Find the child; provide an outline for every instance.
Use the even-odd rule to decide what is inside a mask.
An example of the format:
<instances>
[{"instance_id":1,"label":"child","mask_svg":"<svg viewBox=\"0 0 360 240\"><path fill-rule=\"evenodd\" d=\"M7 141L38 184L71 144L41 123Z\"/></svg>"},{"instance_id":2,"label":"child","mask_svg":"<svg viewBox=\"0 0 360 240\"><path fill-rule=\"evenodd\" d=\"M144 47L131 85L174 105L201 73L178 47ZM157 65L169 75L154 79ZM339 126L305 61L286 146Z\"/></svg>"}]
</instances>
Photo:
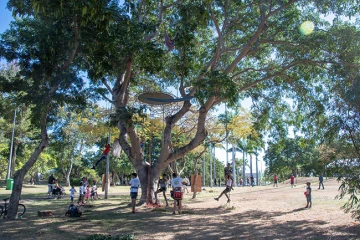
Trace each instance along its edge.
<instances>
[{"instance_id":1,"label":"child","mask_svg":"<svg viewBox=\"0 0 360 240\"><path fill-rule=\"evenodd\" d=\"M132 173L131 178L130 182L129 180L129 185L131 186L130 191L132 209L132 213L135 213L135 209L136 199L138 195L138 189L140 185L140 182L138 178L136 173Z\"/></svg>"},{"instance_id":2,"label":"child","mask_svg":"<svg viewBox=\"0 0 360 240\"><path fill-rule=\"evenodd\" d=\"M276 174L275 174L273 178L274 182L273 187L275 187L275 184L277 188L278 186L278 178Z\"/></svg>"},{"instance_id":3,"label":"child","mask_svg":"<svg viewBox=\"0 0 360 240\"><path fill-rule=\"evenodd\" d=\"M311 186L310 188L311 183L309 182L306 183L307 186L305 194L307 202L307 206L306 204L305 208L311 208L312 204L311 195Z\"/></svg>"},{"instance_id":4,"label":"child","mask_svg":"<svg viewBox=\"0 0 360 240\"><path fill-rule=\"evenodd\" d=\"M93 191L92 195L93 193L93 199L95 200L96 199L100 199L97 192L97 187L95 179L93 182L92 193Z\"/></svg>"},{"instance_id":5,"label":"child","mask_svg":"<svg viewBox=\"0 0 360 240\"><path fill-rule=\"evenodd\" d=\"M90 192L91 190L90 185L87 185L86 189L85 198L86 204L88 201L90 196Z\"/></svg>"},{"instance_id":6,"label":"child","mask_svg":"<svg viewBox=\"0 0 360 240\"><path fill-rule=\"evenodd\" d=\"M80 205L84 205L84 201L83 203L84 197L83 199L84 195L84 189L83 182L80 182L79 192L79 196L78 203Z\"/></svg>"},{"instance_id":7,"label":"child","mask_svg":"<svg viewBox=\"0 0 360 240\"><path fill-rule=\"evenodd\" d=\"M229 192L233 189L232 185L233 187L233 180L231 176L232 175L227 175L226 178L227 178L226 181L226 189L222 192L218 198L213 198L217 201L219 201L219 200L224 193L228 200L227 202L229 203L231 201L230 198L227 193L231 193Z\"/></svg>"},{"instance_id":8,"label":"child","mask_svg":"<svg viewBox=\"0 0 360 240\"><path fill-rule=\"evenodd\" d=\"M71 202L73 202L74 198L75 192L77 192L75 188L74 189L74 185L70 186L72 187L70 190L70 194Z\"/></svg>"},{"instance_id":9,"label":"child","mask_svg":"<svg viewBox=\"0 0 360 240\"><path fill-rule=\"evenodd\" d=\"M166 196L167 184L167 175L165 174L164 173L162 179L159 180L158 185L159 189L155 192L156 203L158 204L157 194L161 192L163 193L164 198L166 202L166 206L169 206L168 201Z\"/></svg>"},{"instance_id":10,"label":"child","mask_svg":"<svg viewBox=\"0 0 360 240\"><path fill-rule=\"evenodd\" d=\"M294 180L295 178L293 174L292 173L290 178L291 188L295 187L294 186Z\"/></svg>"},{"instance_id":11,"label":"child","mask_svg":"<svg viewBox=\"0 0 360 240\"><path fill-rule=\"evenodd\" d=\"M173 186L174 202L173 213L171 214L175 214L176 209L176 205L178 205L179 209L178 208L178 213L181 214L182 208L182 198L183 194L182 189L183 182L184 182L182 178L175 173L172 174L173 178L171 182L172 188Z\"/></svg>"},{"instance_id":12,"label":"child","mask_svg":"<svg viewBox=\"0 0 360 240\"><path fill-rule=\"evenodd\" d=\"M110 146L109 144L105 144L105 148L102 155L101 156L96 162L93 166L92 169L96 169L97 165L103 160L107 158L107 156L110 151Z\"/></svg>"}]
</instances>

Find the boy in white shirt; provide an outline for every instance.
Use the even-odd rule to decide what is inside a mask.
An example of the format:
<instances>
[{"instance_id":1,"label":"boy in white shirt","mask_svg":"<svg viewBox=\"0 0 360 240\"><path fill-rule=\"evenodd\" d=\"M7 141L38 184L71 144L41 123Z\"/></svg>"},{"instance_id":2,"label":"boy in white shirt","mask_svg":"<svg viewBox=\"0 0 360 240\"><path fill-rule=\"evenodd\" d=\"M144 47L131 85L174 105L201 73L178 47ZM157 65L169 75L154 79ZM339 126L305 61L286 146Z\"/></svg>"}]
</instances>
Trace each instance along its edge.
<instances>
[{"instance_id":1,"label":"boy in white shirt","mask_svg":"<svg viewBox=\"0 0 360 240\"><path fill-rule=\"evenodd\" d=\"M130 182L129 180L129 185L131 186L130 190L130 194L132 203L132 213L135 213L135 209L136 199L138 195L138 189L140 185L140 182L138 178L136 173L132 173L131 178Z\"/></svg>"},{"instance_id":2,"label":"boy in white shirt","mask_svg":"<svg viewBox=\"0 0 360 240\"><path fill-rule=\"evenodd\" d=\"M218 198L213 198L218 201L221 197L224 193L225 195L228 199L228 203L230 202L230 198L227 193L230 193L233 188L233 179L230 174L228 175L226 175L226 189L222 192Z\"/></svg>"},{"instance_id":3,"label":"boy in white shirt","mask_svg":"<svg viewBox=\"0 0 360 240\"><path fill-rule=\"evenodd\" d=\"M171 181L171 185L173 188L174 200L174 204L173 213L171 214L175 214L176 208L176 202L178 206L178 213L181 214L182 206L182 191L183 179L180 177L175 173L172 174L173 178Z\"/></svg>"},{"instance_id":4,"label":"boy in white shirt","mask_svg":"<svg viewBox=\"0 0 360 240\"><path fill-rule=\"evenodd\" d=\"M74 189L74 185L72 185L72 188L70 190L70 194L71 202L73 202L74 198L75 192L77 192L75 188Z\"/></svg>"}]
</instances>

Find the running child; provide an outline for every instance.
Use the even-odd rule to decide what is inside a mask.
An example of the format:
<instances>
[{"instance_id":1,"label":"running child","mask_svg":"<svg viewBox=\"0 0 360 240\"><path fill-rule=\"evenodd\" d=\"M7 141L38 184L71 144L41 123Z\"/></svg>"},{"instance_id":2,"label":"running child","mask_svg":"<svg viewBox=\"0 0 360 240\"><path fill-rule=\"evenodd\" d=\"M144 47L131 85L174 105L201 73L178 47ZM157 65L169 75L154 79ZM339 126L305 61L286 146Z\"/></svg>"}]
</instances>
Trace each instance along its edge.
<instances>
[{"instance_id":1,"label":"running child","mask_svg":"<svg viewBox=\"0 0 360 240\"><path fill-rule=\"evenodd\" d=\"M158 186L159 189L155 192L156 205L157 203L158 205L158 201L157 194L161 192L162 192L165 200L166 202L166 206L169 206L167 197L166 196L167 184L168 178L167 180L167 175L165 174L163 174L162 179L159 179Z\"/></svg>"}]
</instances>

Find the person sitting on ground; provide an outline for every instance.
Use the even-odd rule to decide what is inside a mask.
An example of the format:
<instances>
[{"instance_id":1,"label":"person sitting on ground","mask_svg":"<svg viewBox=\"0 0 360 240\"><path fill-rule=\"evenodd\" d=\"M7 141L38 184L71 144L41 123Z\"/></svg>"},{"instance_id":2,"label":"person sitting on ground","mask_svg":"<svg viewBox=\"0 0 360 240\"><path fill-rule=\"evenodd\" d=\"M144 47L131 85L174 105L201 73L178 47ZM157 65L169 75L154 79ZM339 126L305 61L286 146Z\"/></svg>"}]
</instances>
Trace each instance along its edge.
<instances>
[{"instance_id":1,"label":"person sitting on ground","mask_svg":"<svg viewBox=\"0 0 360 240\"><path fill-rule=\"evenodd\" d=\"M167 197L166 196L167 184L168 178L167 180L167 175L165 174L164 173L161 179L159 179L158 185L158 189L155 193L156 204L158 204L158 199L157 197L158 193L162 192L165 200L166 202L166 206L169 206Z\"/></svg>"},{"instance_id":2,"label":"person sitting on ground","mask_svg":"<svg viewBox=\"0 0 360 240\"><path fill-rule=\"evenodd\" d=\"M138 178L136 173L132 173L131 178L130 182L129 180L130 190L131 201L132 209L132 213L135 213L135 209L136 201L138 194L138 189L140 185L140 182Z\"/></svg>"},{"instance_id":3,"label":"person sitting on ground","mask_svg":"<svg viewBox=\"0 0 360 240\"><path fill-rule=\"evenodd\" d=\"M226 194L224 195L226 196L228 200L227 202L229 203L231 200L230 201L230 196L228 196L228 192L229 194L233 188L233 179L231 175L227 175L226 182L226 186L225 190L223 190L219 196L220 197L214 198L216 201L220 201L219 200L222 196L222 195Z\"/></svg>"},{"instance_id":4,"label":"person sitting on ground","mask_svg":"<svg viewBox=\"0 0 360 240\"><path fill-rule=\"evenodd\" d=\"M171 181L171 185L173 189L174 198L174 202L173 213L171 214L175 214L176 209L176 205L178 205L178 213L181 214L182 212L182 202L183 194L182 190L183 180L177 173L173 173L173 178Z\"/></svg>"},{"instance_id":5,"label":"person sitting on ground","mask_svg":"<svg viewBox=\"0 0 360 240\"><path fill-rule=\"evenodd\" d=\"M105 144L105 148L102 155L101 156L96 162L93 166L92 169L96 169L96 168L101 161L107 158L108 153L109 155L110 150L110 146L109 144Z\"/></svg>"}]
</instances>

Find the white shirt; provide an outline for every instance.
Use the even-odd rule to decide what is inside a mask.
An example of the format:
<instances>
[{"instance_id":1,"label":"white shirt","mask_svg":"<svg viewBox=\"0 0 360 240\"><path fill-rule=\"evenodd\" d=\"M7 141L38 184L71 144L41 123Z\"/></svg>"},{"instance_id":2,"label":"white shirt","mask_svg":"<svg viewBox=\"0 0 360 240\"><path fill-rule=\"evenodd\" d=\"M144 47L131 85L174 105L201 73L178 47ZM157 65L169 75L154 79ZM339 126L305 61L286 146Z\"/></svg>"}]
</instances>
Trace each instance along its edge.
<instances>
[{"instance_id":1,"label":"white shirt","mask_svg":"<svg viewBox=\"0 0 360 240\"><path fill-rule=\"evenodd\" d=\"M70 196L73 197L74 197L74 195L76 191L76 189L75 188L71 188L70 191Z\"/></svg>"},{"instance_id":2,"label":"white shirt","mask_svg":"<svg viewBox=\"0 0 360 240\"><path fill-rule=\"evenodd\" d=\"M84 194L84 186L80 186L79 189L79 194Z\"/></svg>"},{"instance_id":3,"label":"white shirt","mask_svg":"<svg viewBox=\"0 0 360 240\"><path fill-rule=\"evenodd\" d=\"M132 178L129 182L130 186L131 184L130 192L138 192L138 189L140 185L140 182L138 178L136 177L137 178Z\"/></svg>"},{"instance_id":4,"label":"white shirt","mask_svg":"<svg viewBox=\"0 0 360 240\"><path fill-rule=\"evenodd\" d=\"M227 181L226 186L231 187L232 185L232 180L230 177Z\"/></svg>"},{"instance_id":5,"label":"white shirt","mask_svg":"<svg viewBox=\"0 0 360 240\"><path fill-rule=\"evenodd\" d=\"M171 186L174 188L181 188L182 186L183 179L181 177L177 177L171 180Z\"/></svg>"}]
</instances>

